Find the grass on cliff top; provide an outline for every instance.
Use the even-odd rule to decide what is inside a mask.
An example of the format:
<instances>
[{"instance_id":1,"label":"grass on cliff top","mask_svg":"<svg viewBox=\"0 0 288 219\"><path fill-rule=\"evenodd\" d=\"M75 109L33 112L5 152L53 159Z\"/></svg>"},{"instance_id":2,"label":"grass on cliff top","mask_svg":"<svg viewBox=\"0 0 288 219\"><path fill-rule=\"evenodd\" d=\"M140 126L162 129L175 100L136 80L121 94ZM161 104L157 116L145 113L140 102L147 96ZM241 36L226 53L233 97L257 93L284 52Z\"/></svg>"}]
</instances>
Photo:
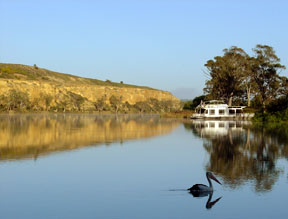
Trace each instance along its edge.
<instances>
[{"instance_id":1,"label":"grass on cliff top","mask_svg":"<svg viewBox=\"0 0 288 219\"><path fill-rule=\"evenodd\" d=\"M60 73L41 68L36 66L32 66L17 64L12 64L0 63L0 79L11 79L35 81L45 82L50 83L64 85L89 85L110 86L128 88L141 88L155 90L157 90L149 87L132 85L122 83L118 83L109 81L103 81L95 79L85 78L72 75L68 74Z\"/></svg>"}]
</instances>

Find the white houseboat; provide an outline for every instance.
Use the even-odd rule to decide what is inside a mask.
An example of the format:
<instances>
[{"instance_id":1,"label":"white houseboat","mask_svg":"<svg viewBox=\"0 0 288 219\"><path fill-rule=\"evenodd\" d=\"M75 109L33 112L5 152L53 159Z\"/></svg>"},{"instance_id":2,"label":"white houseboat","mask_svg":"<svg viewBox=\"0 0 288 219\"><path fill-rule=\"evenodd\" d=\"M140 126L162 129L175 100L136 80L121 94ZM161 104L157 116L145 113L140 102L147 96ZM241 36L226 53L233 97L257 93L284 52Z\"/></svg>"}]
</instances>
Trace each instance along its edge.
<instances>
[{"instance_id":1,"label":"white houseboat","mask_svg":"<svg viewBox=\"0 0 288 219\"><path fill-rule=\"evenodd\" d=\"M246 113L242 112L245 107L246 106L230 106L230 107L222 101L220 100L210 100L212 101L202 102L196 107L195 112L191 117L191 119L210 119L208 120L215 119L244 119L248 119L254 116L254 114Z\"/></svg>"}]
</instances>

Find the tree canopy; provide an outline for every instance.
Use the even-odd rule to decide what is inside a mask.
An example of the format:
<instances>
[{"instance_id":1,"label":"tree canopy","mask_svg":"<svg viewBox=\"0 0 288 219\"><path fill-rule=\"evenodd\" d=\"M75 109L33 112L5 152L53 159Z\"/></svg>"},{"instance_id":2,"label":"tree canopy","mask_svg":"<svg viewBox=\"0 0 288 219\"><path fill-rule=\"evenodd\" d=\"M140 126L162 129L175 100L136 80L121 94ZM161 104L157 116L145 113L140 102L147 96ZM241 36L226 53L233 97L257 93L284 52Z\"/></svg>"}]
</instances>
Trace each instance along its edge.
<instances>
[{"instance_id":1,"label":"tree canopy","mask_svg":"<svg viewBox=\"0 0 288 219\"><path fill-rule=\"evenodd\" d=\"M234 46L229 49L224 49L224 56L217 56L212 60L208 60L205 65L209 72L211 79L206 82L206 86L205 90L211 97L216 99L223 98L231 105L233 97L241 94L242 92L241 85L246 71L247 65L246 61L248 56L243 49Z\"/></svg>"},{"instance_id":2,"label":"tree canopy","mask_svg":"<svg viewBox=\"0 0 288 219\"><path fill-rule=\"evenodd\" d=\"M285 69L285 66L280 64L280 60L275 53L274 49L272 47L265 45L257 45L253 50L253 56L249 56L243 49L233 46L231 48L223 50L223 56L217 56L212 60L208 60L205 65L208 71L209 80L206 81L206 86L204 89L204 93L211 99L224 99L231 107L232 101L238 99L240 103L250 106L250 98L259 99L263 109L265 110L265 105L270 101L282 95L287 96L287 78L283 76L281 78L279 74L281 69Z\"/></svg>"}]
</instances>

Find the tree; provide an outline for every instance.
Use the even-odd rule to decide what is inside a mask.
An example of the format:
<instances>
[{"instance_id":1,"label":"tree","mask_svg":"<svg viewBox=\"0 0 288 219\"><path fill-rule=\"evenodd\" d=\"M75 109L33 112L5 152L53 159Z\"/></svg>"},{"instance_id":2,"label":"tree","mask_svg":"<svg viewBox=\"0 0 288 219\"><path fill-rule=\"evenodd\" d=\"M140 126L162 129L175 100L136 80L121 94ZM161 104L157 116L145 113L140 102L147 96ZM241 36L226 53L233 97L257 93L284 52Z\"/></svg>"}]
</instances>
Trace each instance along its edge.
<instances>
[{"instance_id":1,"label":"tree","mask_svg":"<svg viewBox=\"0 0 288 219\"><path fill-rule=\"evenodd\" d=\"M48 94L42 93L42 96L44 100L45 106L45 110L48 111L50 107L50 103L52 102L53 98L52 96Z\"/></svg>"},{"instance_id":2,"label":"tree","mask_svg":"<svg viewBox=\"0 0 288 219\"><path fill-rule=\"evenodd\" d=\"M277 97L281 88L281 79L279 75L278 76L278 71L286 68L278 62L281 60L277 57L273 48L269 46L265 45L258 45L253 49L255 56L251 59L252 65L252 76L254 81L255 81L258 93L259 94L262 106L262 112L265 112L265 107L268 101L273 99Z\"/></svg>"},{"instance_id":3,"label":"tree","mask_svg":"<svg viewBox=\"0 0 288 219\"><path fill-rule=\"evenodd\" d=\"M98 102L94 102L95 109L99 111L100 112L104 110L105 104L105 96L102 96L101 98L96 101Z\"/></svg>"},{"instance_id":4,"label":"tree","mask_svg":"<svg viewBox=\"0 0 288 219\"><path fill-rule=\"evenodd\" d=\"M7 98L7 110L17 110L22 111L26 109L31 105L29 99L28 94L24 92L17 90L13 89L9 91Z\"/></svg>"},{"instance_id":5,"label":"tree","mask_svg":"<svg viewBox=\"0 0 288 219\"><path fill-rule=\"evenodd\" d=\"M242 85L245 74L247 67L247 60L248 56L244 50L238 47L232 46L231 48L223 50L224 54L223 56L218 56L214 57L214 60L208 60L205 65L208 69L209 75L212 78L206 82L206 86L203 91L208 94L212 98L217 98L215 99L223 98L227 101L229 106L231 106L233 97L239 95L243 93Z\"/></svg>"},{"instance_id":6,"label":"tree","mask_svg":"<svg viewBox=\"0 0 288 219\"><path fill-rule=\"evenodd\" d=\"M119 98L115 97L117 96L112 95L109 99L110 103L112 107L115 111L117 113L121 105L122 101L122 96Z\"/></svg>"},{"instance_id":7,"label":"tree","mask_svg":"<svg viewBox=\"0 0 288 219\"><path fill-rule=\"evenodd\" d=\"M140 101L136 102L134 106L138 111L142 113L144 112L148 112L152 111L151 107L150 107L148 102L146 101Z\"/></svg>"},{"instance_id":8,"label":"tree","mask_svg":"<svg viewBox=\"0 0 288 219\"><path fill-rule=\"evenodd\" d=\"M151 109L155 112L162 112L164 111L161 103L158 99L154 98L149 98L148 103L152 108Z\"/></svg>"},{"instance_id":9,"label":"tree","mask_svg":"<svg viewBox=\"0 0 288 219\"><path fill-rule=\"evenodd\" d=\"M281 96L283 96L288 97L288 78L284 76L280 78L281 82L280 88L279 92Z\"/></svg>"},{"instance_id":10,"label":"tree","mask_svg":"<svg viewBox=\"0 0 288 219\"><path fill-rule=\"evenodd\" d=\"M253 62L250 56L247 55L246 57L246 61L243 64L243 70L242 74L243 74L242 82L242 86L243 86L245 90L245 94L247 99L247 106L250 107L251 105L251 95L254 90L255 92L255 88L256 86L252 76L252 64Z\"/></svg>"},{"instance_id":11,"label":"tree","mask_svg":"<svg viewBox=\"0 0 288 219\"><path fill-rule=\"evenodd\" d=\"M85 102L86 98L85 98L82 96L78 94L74 93L70 91L69 90L68 94L70 97L70 102L74 105L72 106L78 110L76 111L81 111L81 107L84 102Z\"/></svg>"},{"instance_id":12,"label":"tree","mask_svg":"<svg viewBox=\"0 0 288 219\"><path fill-rule=\"evenodd\" d=\"M193 99L193 100L185 102L184 105L183 109L192 110L193 110L202 102L200 101L204 101L206 97L205 95L200 95L202 96L198 96Z\"/></svg>"}]
</instances>

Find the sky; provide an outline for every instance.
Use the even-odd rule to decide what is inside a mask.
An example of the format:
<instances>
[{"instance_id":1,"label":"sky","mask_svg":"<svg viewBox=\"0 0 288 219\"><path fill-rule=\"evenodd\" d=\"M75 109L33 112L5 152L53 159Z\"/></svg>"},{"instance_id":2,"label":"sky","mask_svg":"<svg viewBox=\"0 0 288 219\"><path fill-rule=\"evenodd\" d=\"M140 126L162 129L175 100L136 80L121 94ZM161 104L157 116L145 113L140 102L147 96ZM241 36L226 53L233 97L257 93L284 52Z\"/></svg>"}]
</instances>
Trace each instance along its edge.
<instances>
[{"instance_id":1,"label":"sky","mask_svg":"<svg viewBox=\"0 0 288 219\"><path fill-rule=\"evenodd\" d=\"M54 71L103 80L147 86L171 92L181 99L190 99L202 94L207 79L205 64L208 60L223 54L223 49L235 46L242 48L248 53L252 55L252 49L258 44L265 44L273 47L282 64L288 68L288 1L284 0L197 0L93 0L0 0L0 62L34 65ZM280 74L287 76L287 69Z\"/></svg>"}]
</instances>

